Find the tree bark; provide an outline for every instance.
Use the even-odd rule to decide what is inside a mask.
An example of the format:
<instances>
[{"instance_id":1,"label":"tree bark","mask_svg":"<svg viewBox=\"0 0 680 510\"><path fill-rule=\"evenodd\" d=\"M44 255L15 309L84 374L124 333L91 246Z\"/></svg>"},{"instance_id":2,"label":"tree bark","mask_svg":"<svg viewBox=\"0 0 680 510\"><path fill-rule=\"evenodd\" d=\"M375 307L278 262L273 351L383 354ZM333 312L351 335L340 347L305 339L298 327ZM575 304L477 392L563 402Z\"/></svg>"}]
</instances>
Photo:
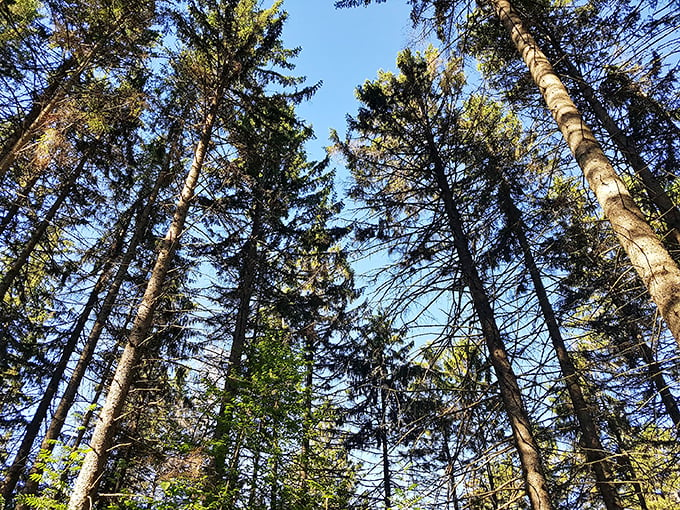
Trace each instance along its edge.
<instances>
[{"instance_id":1,"label":"tree bark","mask_svg":"<svg viewBox=\"0 0 680 510\"><path fill-rule=\"evenodd\" d=\"M76 323L65 343L58 362L52 371L52 375L31 420L26 427L22 441L13 461L6 473L0 493L4 499L6 508L10 508L11 496L24 469L32 447L40 429L41 424L45 420L50 405L64 376L69 361L77 345L81 335L102 291L109 281L115 260L118 256L121 250L123 239L129 225L129 215L126 223L119 227L119 231L102 268L100 274Z\"/></svg>"},{"instance_id":2,"label":"tree bark","mask_svg":"<svg viewBox=\"0 0 680 510\"><path fill-rule=\"evenodd\" d=\"M127 343L122 354L105 402L101 412L90 443L91 450L87 453L68 504L68 510L87 510L91 505L113 436L115 422L123 408L132 382L134 371L141 357L141 349L151 329L155 307L162 294L166 276L176 251L207 151L216 117L223 93L224 79L211 102L202 127L200 137L194 152L194 157L182 191L169 229L161 243L158 255L141 302Z\"/></svg>"},{"instance_id":3,"label":"tree bark","mask_svg":"<svg viewBox=\"0 0 680 510\"><path fill-rule=\"evenodd\" d=\"M54 442L59 438L61 431L75 400L81 383L91 362L101 335L112 312L121 287L128 275L128 268L135 256L138 247L146 234L151 213L162 184L166 179L167 170L160 172L148 197L145 206L138 216L135 225L134 231L125 251L88 336L77 363L72 373L45 435L42 441L40 449L49 454L54 448ZM36 478L42 473L42 469L38 463L34 463L29 472L29 476L23 491L25 495L36 494L39 484Z\"/></svg>"},{"instance_id":4,"label":"tree bark","mask_svg":"<svg viewBox=\"0 0 680 510\"><path fill-rule=\"evenodd\" d=\"M591 86L587 83L579 70L568 57L552 34L547 35L560 60L575 83L580 93L586 101L597 119L607 132L616 146L633 170L642 180L646 194L658 211L662 219L668 227L667 234L675 244L680 244L680 210L660 184L641 155L633 140L627 136L610 115L604 105L600 102Z\"/></svg>"},{"instance_id":5,"label":"tree bark","mask_svg":"<svg viewBox=\"0 0 680 510\"><path fill-rule=\"evenodd\" d=\"M529 69L531 74L568 145L575 157L626 253L660 311L676 341L680 347L680 270L651 228L595 139L545 55L525 28L520 18L508 0L489 0Z\"/></svg>"},{"instance_id":6,"label":"tree bark","mask_svg":"<svg viewBox=\"0 0 680 510\"><path fill-rule=\"evenodd\" d=\"M512 200L508 186L505 182L501 182L499 199L501 207L508 220L512 232L518 241L523 255L525 267L528 269L545 323L549 333L574 410L582 437L587 461L594 473L596 484L607 510L623 510L616 489L612 474L614 472L608 460L610 456L604 449L600 440L600 433L581 389L576 368L567 349L540 273L534 258L530 244L525 233L526 229L521 213Z\"/></svg>"},{"instance_id":7,"label":"tree bark","mask_svg":"<svg viewBox=\"0 0 680 510\"><path fill-rule=\"evenodd\" d=\"M383 377L381 381L380 396L381 412L380 431L379 431L381 443L383 478L384 499L385 510L389 510L392 506L392 494L391 490L392 486L389 453L389 448L387 442L387 422L386 418L387 412L387 397L386 392L388 391Z\"/></svg>"},{"instance_id":8,"label":"tree bark","mask_svg":"<svg viewBox=\"0 0 680 510\"><path fill-rule=\"evenodd\" d=\"M627 450L627 446L620 432L618 424L615 422L614 418L611 414L607 419L609 427L615 438L621 452L619 455L621 465L624 466L631 476L631 482L634 488L636 496L640 505L640 510L649 510L644 492L637 476L636 471L626 451ZM623 419L628 420L624 416Z\"/></svg>"}]
</instances>

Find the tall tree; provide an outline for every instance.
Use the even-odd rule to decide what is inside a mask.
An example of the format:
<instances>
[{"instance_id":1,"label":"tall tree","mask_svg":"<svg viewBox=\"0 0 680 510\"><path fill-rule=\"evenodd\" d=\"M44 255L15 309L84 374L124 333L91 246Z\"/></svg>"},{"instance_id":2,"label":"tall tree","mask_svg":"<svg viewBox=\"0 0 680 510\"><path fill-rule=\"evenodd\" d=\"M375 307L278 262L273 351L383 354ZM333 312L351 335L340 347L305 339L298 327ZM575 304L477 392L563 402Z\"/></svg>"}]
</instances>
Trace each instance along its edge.
<instances>
[{"instance_id":1,"label":"tall tree","mask_svg":"<svg viewBox=\"0 0 680 510\"><path fill-rule=\"evenodd\" d=\"M113 435L115 421L124 406L136 366L141 356L141 349L153 326L154 310L163 291L165 280L179 242L216 124L224 110L224 100L227 94L232 94L243 84L256 84L259 70L270 63L285 63L285 53L281 49L279 38L283 21L277 3L271 9L259 10L252 1L235 1L190 3L188 20L180 19L180 34L188 39L188 49L182 57L183 68L201 76L199 96L203 104L198 137L192 161L168 231L163 240L128 340L120 360L90 443L91 449L85 458L68 505L69 510L84 510L93 496Z\"/></svg>"},{"instance_id":2,"label":"tall tree","mask_svg":"<svg viewBox=\"0 0 680 510\"><path fill-rule=\"evenodd\" d=\"M415 55L407 50L400 54L397 63L402 73L397 76L383 72L376 82L368 82L357 91L363 105L356 119L350 119L350 138L341 146L358 183L357 194L379 211L384 200L394 212L404 207L391 193L412 195L419 202L430 199L443 208L442 216L459 262L458 267L464 283L469 289L475 312L483 333L498 382L505 410L511 425L514 441L521 462L528 495L534 509L553 508L538 444L533 433L529 416L524 404L519 386L494 315L492 304L474 260L460 207L452 185L458 163L454 156L460 142L455 121L455 101L464 81L456 62L452 62L438 78L436 52L432 49L425 56ZM426 185L417 186L424 177Z\"/></svg>"},{"instance_id":3,"label":"tall tree","mask_svg":"<svg viewBox=\"0 0 680 510\"><path fill-rule=\"evenodd\" d=\"M350 386L348 407L345 412L349 423L355 427L348 439L349 444L365 449L374 442L378 449L381 465L382 500L385 510L392 508L395 503L394 495L398 487L394 479L395 469L393 465L394 450L404 427L403 420L406 410L408 397L405 390L414 374L416 367L410 364L408 357L413 345L404 341L405 330L395 328L384 312L365 318L366 323L360 327L358 337L347 340L339 357Z\"/></svg>"},{"instance_id":4,"label":"tall tree","mask_svg":"<svg viewBox=\"0 0 680 510\"><path fill-rule=\"evenodd\" d=\"M3 141L0 151L0 175L4 175L10 169L30 140L43 129L47 118L72 91L86 71L91 71L96 68L112 70L121 65L129 65L146 52L157 35L149 28L155 20L155 2L150 1L131 6L123 2L88 3L55 1L46 3L50 10L49 14L56 22L52 25L53 31L48 39L60 50L55 70L47 70L41 78L47 82L43 89L27 91L35 98L25 110L19 105L15 106L15 117L12 121L12 127Z\"/></svg>"},{"instance_id":5,"label":"tall tree","mask_svg":"<svg viewBox=\"0 0 680 510\"><path fill-rule=\"evenodd\" d=\"M528 68L534 82L539 89L563 136L625 251L667 324L680 347L680 269L650 227L643 214L633 200L624 182L617 174L589 128L545 54L536 42L519 15L508 0L488 0L490 5L503 25ZM456 2L434 0L439 14L449 12L456 6ZM350 6L368 2L353 0L335 2L339 6Z\"/></svg>"},{"instance_id":6,"label":"tall tree","mask_svg":"<svg viewBox=\"0 0 680 510\"><path fill-rule=\"evenodd\" d=\"M513 175L517 165L531 166L530 157L523 162L517 161L517 156L522 154L517 147L531 147L531 139L521 139L519 119L505 113L498 104L477 96L472 96L467 102L462 122L467 128L471 166L481 172L478 178L487 180L491 189L496 188L496 206L504 215L508 230L516 240L525 266L529 273L536 297L568 390L585 446L584 453L594 473L598 489L608 510L622 510L613 476L614 471L609 460L610 454L603 448L598 428L590 410L593 406L588 403L581 388L576 367L568 350L547 292L528 237L526 224L513 196L521 187L521 176Z\"/></svg>"}]
</instances>

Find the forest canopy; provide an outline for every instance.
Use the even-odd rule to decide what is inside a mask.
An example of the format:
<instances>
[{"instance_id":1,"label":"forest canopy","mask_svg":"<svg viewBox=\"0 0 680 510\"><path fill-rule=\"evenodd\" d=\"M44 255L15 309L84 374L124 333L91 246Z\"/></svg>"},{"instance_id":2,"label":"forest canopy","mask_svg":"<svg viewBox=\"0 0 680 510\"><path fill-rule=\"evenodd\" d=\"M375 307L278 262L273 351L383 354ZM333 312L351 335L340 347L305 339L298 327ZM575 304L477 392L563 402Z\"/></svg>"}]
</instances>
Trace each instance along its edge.
<instances>
[{"instance_id":1,"label":"forest canopy","mask_svg":"<svg viewBox=\"0 0 680 510\"><path fill-rule=\"evenodd\" d=\"M331 134L325 155L313 157L309 144L318 135L298 111L323 86L296 74L295 63L304 48L288 48L284 38L288 16L285 0L106 0L4 0L0 5L0 498L3 509L318 510L680 509L680 185L677 177L680 158L680 15L673 1L641 3L624 0L408 0L414 41L397 54L393 71L377 70L355 89L357 106ZM387 0L322 0L341 10ZM339 167L351 177L346 187L335 176Z\"/></svg>"}]
</instances>

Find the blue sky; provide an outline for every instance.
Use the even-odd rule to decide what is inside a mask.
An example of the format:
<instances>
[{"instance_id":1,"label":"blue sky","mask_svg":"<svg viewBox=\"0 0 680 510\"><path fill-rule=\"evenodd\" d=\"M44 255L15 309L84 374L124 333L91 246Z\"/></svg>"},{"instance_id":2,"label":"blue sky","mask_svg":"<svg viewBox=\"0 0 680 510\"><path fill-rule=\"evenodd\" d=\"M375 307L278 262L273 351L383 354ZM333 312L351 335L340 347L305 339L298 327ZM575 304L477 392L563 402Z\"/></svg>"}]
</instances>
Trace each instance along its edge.
<instances>
[{"instance_id":1,"label":"blue sky","mask_svg":"<svg viewBox=\"0 0 680 510\"><path fill-rule=\"evenodd\" d=\"M354 89L368 79L374 79L379 69L394 70L397 53L414 38L409 16L410 9L405 0L392 0L385 3L350 9L335 9L332 0L285 0L283 7L290 15L284 29L284 40L288 47L302 47L301 55L295 60L297 75L306 76L309 85L323 80L323 85L312 100L301 105L298 111L299 115L314 127L317 139L309 145L310 159L320 159L324 157L323 147L329 144L328 137L329 129L334 128L342 135L345 131L345 115L356 113L357 103L354 97ZM341 188L347 179L347 174L338 167L338 178ZM334 162L337 167L341 162Z\"/></svg>"}]
</instances>

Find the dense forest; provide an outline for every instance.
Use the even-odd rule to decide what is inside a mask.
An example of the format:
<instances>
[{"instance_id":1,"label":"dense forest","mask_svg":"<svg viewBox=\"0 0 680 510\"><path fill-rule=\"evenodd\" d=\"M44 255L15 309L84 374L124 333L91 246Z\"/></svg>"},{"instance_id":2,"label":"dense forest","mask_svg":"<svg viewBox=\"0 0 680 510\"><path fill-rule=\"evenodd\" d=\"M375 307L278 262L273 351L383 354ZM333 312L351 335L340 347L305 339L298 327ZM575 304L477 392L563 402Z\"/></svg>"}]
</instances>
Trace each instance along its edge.
<instances>
[{"instance_id":1,"label":"dense forest","mask_svg":"<svg viewBox=\"0 0 680 510\"><path fill-rule=\"evenodd\" d=\"M676 178L680 157L680 12L676 1L594 0L407 0L421 41L397 54L395 72L379 71L356 89L358 107L328 140L327 158L313 160L307 147L316 134L296 110L322 87L295 74L295 59L304 48L287 48L283 41L287 14L282 0L1 0L0 7L0 496L3 509L318 510L680 509L680 182ZM341 0L334 7L350 9L386 0ZM338 166L352 174L346 190L334 176Z\"/></svg>"}]
</instances>

